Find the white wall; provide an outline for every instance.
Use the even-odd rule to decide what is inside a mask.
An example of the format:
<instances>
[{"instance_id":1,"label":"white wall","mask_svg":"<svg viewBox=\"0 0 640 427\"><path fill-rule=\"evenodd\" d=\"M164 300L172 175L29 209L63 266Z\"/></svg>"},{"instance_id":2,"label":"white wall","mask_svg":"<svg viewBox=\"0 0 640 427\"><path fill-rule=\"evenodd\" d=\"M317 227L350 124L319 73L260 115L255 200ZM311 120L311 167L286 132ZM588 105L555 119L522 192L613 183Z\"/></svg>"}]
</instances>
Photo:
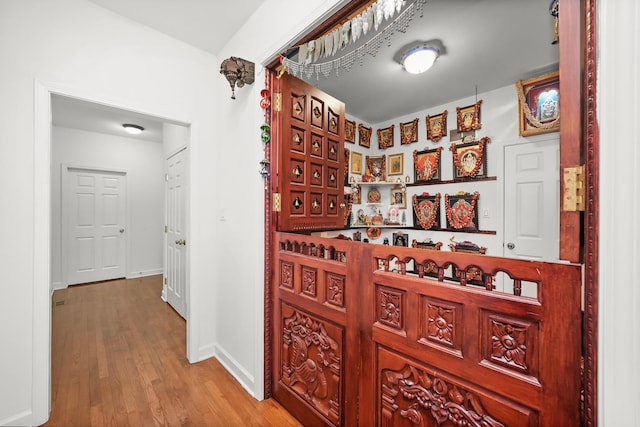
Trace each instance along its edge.
<instances>
[{"instance_id":1,"label":"white wall","mask_svg":"<svg viewBox=\"0 0 640 427\"><path fill-rule=\"evenodd\" d=\"M217 279L211 272L211 266L217 255L216 222L211 220L217 212L216 175L214 166L219 145L217 129L216 83L220 78L217 58L113 14L85 0L5 0L0 3L0 94L0 138L5 154L0 160L0 179L4 201L0 214L3 225L2 238L13 243L0 248L3 276L1 285L2 296L9 302L0 312L0 325L12 325L0 328L0 379L0 424L18 425L39 424L47 419L49 400L49 343L50 301L49 297L50 259L49 211L50 175L47 95L50 91L115 106L191 125L191 189L194 195L190 208L191 302L188 326L189 359L194 362L212 355L216 339L215 288Z\"/></svg>"},{"instance_id":2,"label":"white wall","mask_svg":"<svg viewBox=\"0 0 640 427\"><path fill-rule=\"evenodd\" d=\"M67 166L125 171L127 175L127 243L126 274L128 278L163 273L163 233L164 217L163 144L156 142L110 135L54 126L52 134L52 245L51 260L52 284L54 288L66 287L62 277L61 252L63 245L61 234L61 176L62 168Z\"/></svg>"}]
</instances>

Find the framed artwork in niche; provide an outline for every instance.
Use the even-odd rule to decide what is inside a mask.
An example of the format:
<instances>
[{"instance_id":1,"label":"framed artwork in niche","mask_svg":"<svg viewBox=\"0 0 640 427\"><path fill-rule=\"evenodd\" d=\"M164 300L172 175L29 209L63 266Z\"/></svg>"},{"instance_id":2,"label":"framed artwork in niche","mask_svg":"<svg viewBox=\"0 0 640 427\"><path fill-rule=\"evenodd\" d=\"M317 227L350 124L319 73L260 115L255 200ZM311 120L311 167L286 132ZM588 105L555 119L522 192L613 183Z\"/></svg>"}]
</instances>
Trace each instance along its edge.
<instances>
[{"instance_id":1,"label":"framed artwork in niche","mask_svg":"<svg viewBox=\"0 0 640 427\"><path fill-rule=\"evenodd\" d=\"M355 121L345 120L345 142L354 143L355 143L356 131L356 125Z\"/></svg>"},{"instance_id":2,"label":"framed artwork in niche","mask_svg":"<svg viewBox=\"0 0 640 427\"><path fill-rule=\"evenodd\" d=\"M418 141L418 123L419 119L415 117L415 119L409 122L404 123L400 123L401 145L409 144Z\"/></svg>"},{"instance_id":3,"label":"framed artwork in niche","mask_svg":"<svg viewBox=\"0 0 640 427\"><path fill-rule=\"evenodd\" d=\"M518 96L519 108L519 133L522 137L559 131L560 127L559 94L559 72L553 72L534 78L527 80L521 80L516 83L516 91Z\"/></svg>"},{"instance_id":4,"label":"framed artwork in niche","mask_svg":"<svg viewBox=\"0 0 640 427\"><path fill-rule=\"evenodd\" d=\"M379 145L379 149L384 149L392 147L394 144L394 129L395 125L388 126L390 127L377 130L377 133Z\"/></svg>"},{"instance_id":5,"label":"framed artwork in niche","mask_svg":"<svg viewBox=\"0 0 640 427\"><path fill-rule=\"evenodd\" d=\"M359 124L358 126L359 140L359 145L368 148L370 148L370 142L372 131L373 130L369 127L364 126L363 124Z\"/></svg>"},{"instance_id":6,"label":"framed artwork in niche","mask_svg":"<svg viewBox=\"0 0 640 427\"><path fill-rule=\"evenodd\" d=\"M460 132L466 132L479 129L481 128L480 113L480 108L482 101L481 99L474 104L464 107L456 107L457 115L457 130Z\"/></svg>"},{"instance_id":7,"label":"framed artwork in niche","mask_svg":"<svg viewBox=\"0 0 640 427\"><path fill-rule=\"evenodd\" d=\"M418 151L417 150L413 152L414 167L414 183L423 183L435 181L439 181L441 179L440 170L440 162L442 147L438 147L437 149Z\"/></svg>"},{"instance_id":8,"label":"framed artwork in niche","mask_svg":"<svg viewBox=\"0 0 640 427\"><path fill-rule=\"evenodd\" d=\"M439 142L447 133L447 119L448 111L446 110L440 114L433 116L426 115L425 121L426 119L427 139L435 143Z\"/></svg>"}]
</instances>

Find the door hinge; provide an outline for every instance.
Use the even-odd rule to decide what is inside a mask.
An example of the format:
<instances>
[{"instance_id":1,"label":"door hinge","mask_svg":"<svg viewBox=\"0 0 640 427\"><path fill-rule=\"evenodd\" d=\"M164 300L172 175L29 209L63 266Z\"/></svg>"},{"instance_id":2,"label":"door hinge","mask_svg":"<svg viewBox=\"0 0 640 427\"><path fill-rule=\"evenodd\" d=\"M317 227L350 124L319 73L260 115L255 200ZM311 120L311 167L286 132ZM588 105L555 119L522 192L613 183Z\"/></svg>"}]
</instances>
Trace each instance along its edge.
<instances>
[{"instance_id":1,"label":"door hinge","mask_svg":"<svg viewBox=\"0 0 640 427\"><path fill-rule=\"evenodd\" d=\"M167 285L167 279L165 276L164 280L164 284Z\"/></svg>"},{"instance_id":2,"label":"door hinge","mask_svg":"<svg viewBox=\"0 0 640 427\"><path fill-rule=\"evenodd\" d=\"M281 194L279 193L275 193L274 191L272 198L272 210L275 212L280 212L281 210Z\"/></svg>"},{"instance_id":3,"label":"door hinge","mask_svg":"<svg viewBox=\"0 0 640 427\"><path fill-rule=\"evenodd\" d=\"M585 196L584 198L585 182L584 165L569 167L563 169L563 181L564 185L563 204L563 211L567 212L584 211L585 209Z\"/></svg>"},{"instance_id":4,"label":"door hinge","mask_svg":"<svg viewBox=\"0 0 640 427\"><path fill-rule=\"evenodd\" d=\"M168 231L168 227L166 224L164 227L164 232L167 233Z\"/></svg>"},{"instance_id":5,"label":"door hinge","mask_svg":"<svg viewBox=\"0 0 640 427\"><path fill-rule=\"evenodd\" d=\"M280 112L282 109L282 93L278 92L275 92L274 95L274 99L273 106L274 112Z\"/></svg>"},{"instance_id":6,"label":"door hinge","mask_svg":"<svg viewBox=\"0 0 640 427\"><path fill-rule=\"evenodd\" d=\"M168 182L169 180L169 174L167 173L165 173L165 181Z\"/></svg>"}]
</instances>

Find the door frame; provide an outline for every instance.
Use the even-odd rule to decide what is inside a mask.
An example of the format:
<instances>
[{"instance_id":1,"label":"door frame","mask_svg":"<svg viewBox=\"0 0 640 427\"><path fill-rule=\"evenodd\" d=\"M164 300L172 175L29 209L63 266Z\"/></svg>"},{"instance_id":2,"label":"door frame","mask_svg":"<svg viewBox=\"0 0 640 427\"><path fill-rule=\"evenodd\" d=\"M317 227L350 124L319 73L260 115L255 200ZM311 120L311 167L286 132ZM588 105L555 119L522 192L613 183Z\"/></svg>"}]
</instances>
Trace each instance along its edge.
<instances>
[{"instance_id":1,"label":"door frame","mask_svg":"<svg viewBox=\"0 0 640 427\"><path fill-rule=\"evenodd\" d=\"M69 243L68 239L69 233L69 225L65 219L67 219L65 213L65 204L69 202L66 198L66 187L68 184L70 169L75 169L103 173L111 173L123 175L126 179L128 176L128 171L119 169L62 164L61 167L61 202L60 206L61 210L60 214L61 222L61 255L60 259L62 284L64 288L69 286L68 264L69 258ZM124 226L125 230L124 261L124 272L126 278L130 262L129 258L130 250L130 240L127 235L128 229L130 222L130 208L129 191L126 191L125 198L125 221Z\"/></svg>"},{"instance_id":2,"label":"door frame","mask_svg":"<svg viewBox=\"0 0 640 427\"><path fill-rule=\"evenodd\" d=\"M597 392L598 302L598 226L599 192L598 182L599 170L599 137L596 113L597 83L596 50L596 16L597 0L569 0L563 4L563 15L572 18L559 20L560 43L565 49L561 52L560 71L564 97L560 99L563 115L560 134L561 168L571 165L584 164L586 172L585 199L585 212L560 212L560 237L571 235L582 237L572 239L572 244L565 247L561 244L560 258L584 264L584 312L583 316L584 370L583 376L584 394L583 422L585 426L596 426L598 418ZM273 179L269 176L264 195L264 326L264 398L271 397L271 385L273 378L270 359L273 355L271 344L272 327L271 276L272 247L271 234L275 229L275 215L272 209ZM317 37L364 4L365 0L351 0L329 18L292 41L299 44ZM265 89L271 90L271 84L277 73L278 61L274 60L265 67ZM272 144L265 152L265 158L269 163L274 157L274 147L280 131L272 126ZM271 107L264 112L271 125ZM560 194L564 194L564 186L561 180Z\"/></svg>"},{"instance_id":3,"label":"door frame","mask_svg":"<svg viewBox=\"0 0 640 427\"><path fill-rule=\"evenodd\" d=\"M187 147L191 146L194 125L193 120L175 117L169 117L153 111L136 108L124 102L117 102L101 94L86 89L34 79L34 113L33 206L33 289L32 293L33 311L31 408L35 417L42 415L46 421L51 407L51 337L50 333L52 325L51 310L52 295L51 268L51 194L52 114L52 95L60 95L131 111L160 118L166 121L180 123L192 129L187 140ZM188 289L188 307L186 323L186 358L192 362L199 354L199 343L196 324L198 317L196 299L198 294L192 289ZM186 209L191 213L189 196ZM190 265L188 265L187 276L189 282Z\"/></svg>"}]
</instances>

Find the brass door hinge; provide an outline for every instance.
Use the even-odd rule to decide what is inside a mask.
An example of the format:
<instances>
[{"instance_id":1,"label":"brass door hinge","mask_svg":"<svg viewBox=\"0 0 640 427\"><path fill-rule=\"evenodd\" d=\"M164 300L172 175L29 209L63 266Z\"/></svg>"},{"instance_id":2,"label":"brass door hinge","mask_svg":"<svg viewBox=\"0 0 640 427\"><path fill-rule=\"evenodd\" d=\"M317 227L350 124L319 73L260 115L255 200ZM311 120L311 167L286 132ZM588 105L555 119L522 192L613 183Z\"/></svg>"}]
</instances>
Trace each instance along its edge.
<instances>
[{"instance_id":1,"label":"brass door hinge","mask_svg":"<svg viewBox=\"0 0 640 427\"><path fill-rule=\"evenodd\" d=\"M585 183L584 165L569 167L563 169L563 181L564 185L563 204L563 211L567 212L584 211L585 209L585 199L584 195Z\"/></svg>"},{"instance_id":2,"label":"brass door hinge","mask_svg":"<svg viewBox=\"0 0 640 427\"><path fill-rule=\"evenodd\" d=\"M278 92L276 92L272 95L274 95L273 106L274 112L281 112L282 108L282 93Z\"/></svg>"},{"instance_id":3,"label":"brass door hinge","mask_svg":"<svg viewBox=\"0 0 640 427\"><path fill-rule=\"evenodd\" d=\"M272 210L275 212L280 212L281 210L281 194L279 193L273 193L272 200Z\"/></svg>"},{"instance_id":4,"label":"brass door hinge","mask_svg":"<svg viewBox=\"0 0 640 427\"><path fill-rule=\"evenodd\" d=\"M168 227L166 224L164 227L164 232L167 233L168 231Z\"/></svg>"}]
</instances>

